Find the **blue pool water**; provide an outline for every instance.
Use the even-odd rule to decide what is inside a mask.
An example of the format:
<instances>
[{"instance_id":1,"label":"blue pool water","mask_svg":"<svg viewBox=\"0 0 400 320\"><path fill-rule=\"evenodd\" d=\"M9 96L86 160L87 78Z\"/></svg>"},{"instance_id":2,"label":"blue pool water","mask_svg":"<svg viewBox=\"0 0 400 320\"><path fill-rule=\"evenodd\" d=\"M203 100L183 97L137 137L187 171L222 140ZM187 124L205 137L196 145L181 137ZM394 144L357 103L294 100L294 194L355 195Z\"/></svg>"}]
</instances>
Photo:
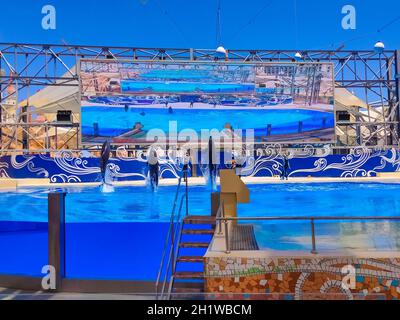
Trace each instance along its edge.
<instances>
[{"instance_id":1,"label":"blue pool water","mask_svg":"<svg viewBox=\"0 0 400 320\"><path fill-rule=\"evenodd\" d=\"M103 193L97 188L69 188L66 200L66 217L67 221L66 240L66 263L67 277L72 278L152 280L156 277L176 187L160 187L156 194L151 193L146 187L117 187L114 193ZM309 184L289 184L249 185L251 200L250 204L239 204L239 216L346 216L356 218L350 221L316 222L317 250L347 249L380 250L395 250L400 248L400 232L399 223L385 221L377 222L361 222L355 219L359 216L400 216L400 184L348 183L311 183ZM25 188L15 192L0 193L0 273L25 274L39 276L43 265L47 264L47 194L50 190ZM310 250L310 222L274 222L264 223L256 222L255 227L256 237L260 248L279 250ZM189 204L190 214L209 214L210 202L208 189L203 186L190 187Z\"/></svg>"},{"instance_id":2,"label":"blue pool water","mask_svg":"<svg viewBox=\"0 0 400 320\"><path fill-rule=\"evenodd\" d=\"M251 200L250 204L240 204L239 209L241 216L299 216L359 216L363 215L378 216L397 215L400 211L400 184L362 183L310 183L306 184L294 183L290 184L261 184L249 185ZM172 204L176 190L175 186L160 187L156 193L152 193L147 186L136 187L116 187L114 193L101 193L99 187L72 187L65 190L68 194L66 200L67 222L142 222L169 221ZM48 189L27 188L14 192L0 193L0 221L20 221L45 222L47 218L47 197ZM191 214L208 214L210 206L209 191L206 186L191 186L189 194L189 206ZM53 191L62 191L59 187Z\"/></svg>"},{"instance_id":3,"label":"blue pool water","mask_svg":"<svg viewBox=\"0 0 400 320\"><path fill-rule=\"evenodd\" d=\"M228 121L235 129L255 129L255 136L266 135L267 124L271 124L271 134L286 134L298 132L298 122L303 121L303 131L317 130L318 129L332 127L334 124L333 114L328 112L322 112L310 110L288 110L282 109L278 110L258 109L223 110L219 109L174 109L174 113L168 113L168 109L158 108L134 108L130 107L128 111L120 107L88 107L82 106L82 131L84 135L94 135L93 123L98 123L99 131L99 136L117 136L129 130L131 130L136 122L141 122L143 126L143 130L160 129L166 132L170 132L169 121L176 121L178 132L184 129L190 128L200 133L201 129L213 129L222 130Z\"/></svg>"},{"instance_id":4,"label":"blue pool water","mask_svg":"<svg viewBox=\"0 0 400 320\"><path fill-rule=\"evenodd\" d=\"M123 92L143 92L176 93L232 93L253 92L255 89L255 84L225 83L212 83L188 82L150 81L136 81L124 80L121 84L121 88Z\"/></svg>"}]
</instances>

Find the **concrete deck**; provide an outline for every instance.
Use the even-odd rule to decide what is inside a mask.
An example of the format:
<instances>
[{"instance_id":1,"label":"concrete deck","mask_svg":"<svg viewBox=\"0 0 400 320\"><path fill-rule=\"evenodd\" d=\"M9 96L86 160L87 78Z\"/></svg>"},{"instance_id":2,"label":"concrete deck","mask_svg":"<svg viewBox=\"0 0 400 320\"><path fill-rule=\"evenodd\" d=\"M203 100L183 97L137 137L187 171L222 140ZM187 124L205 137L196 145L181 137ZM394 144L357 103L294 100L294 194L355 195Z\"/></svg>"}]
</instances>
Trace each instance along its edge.
<instances>
[{"instance_id":1,"label":"concrete deck","mask_svg":"<svg viewBox=\"0 0 400 320\"><path fill-rule=\"evenodd\" d=\"M336 182L369 183L400 183L400 173L383 173L376 177L358 177L336 178L332 178L326 177L322 178L310 177L297 177L289 178L289 180L282 180L278 177L242 177L242 181L247 184L285 184L308 183L332 183ZM0 190L14 190L20 187L83 187L98 186L102 184L98 182L82 183L50 183L49 179L14 179L0 178ZM142 186L146 185L146 180L139 180L137 181L117 181L112 184L115 186ZM205 185L205 179L202 177L192 177L188 179L188 185ZM159 184L161 186L172 186L177 184L178 178L169 178L167 179L160 179ZM219 184L219 179L217 179L217 183Z\"/></svg>"},{"instance_id":2,"label":"concrete deck","mask_svg":"<svg viewBox=\"0 0 400 320\"><path fill-rule=\"evenodd\" d=\"M28 291L5 288L0 287L0 300L151 300L155 299L155 295L151 294L147 295L141 294L103 294L81 293L54 293L42 291Z\"/></svg>"}]
</instances>

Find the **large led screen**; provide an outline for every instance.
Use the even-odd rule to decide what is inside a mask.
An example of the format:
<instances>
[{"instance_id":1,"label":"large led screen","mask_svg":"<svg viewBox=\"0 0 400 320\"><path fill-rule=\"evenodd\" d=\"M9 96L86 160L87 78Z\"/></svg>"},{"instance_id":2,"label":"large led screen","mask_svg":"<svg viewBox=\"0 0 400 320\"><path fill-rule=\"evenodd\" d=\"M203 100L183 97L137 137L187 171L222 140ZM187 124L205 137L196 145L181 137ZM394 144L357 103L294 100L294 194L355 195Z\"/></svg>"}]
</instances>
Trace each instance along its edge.
<instances>
[{"instance_id":1,"label":"large led screen","mask_svg":"<svg viewBox=\"0 0 400 320\"><path fill-rule=\"evenodd\" d=\"M82 139L84 143L97 143L109 140L114 143L128 144L148 141L148 135L156 130L165 133L165 139L170 139L171 127L177 133L189 130L201 137L204 130L230 131L259 142L284 143L321 143L334 141L334 93L333 66L329 63L256 63L200 62L132 61L80 60Z\"/></svg>"}]
</instances>

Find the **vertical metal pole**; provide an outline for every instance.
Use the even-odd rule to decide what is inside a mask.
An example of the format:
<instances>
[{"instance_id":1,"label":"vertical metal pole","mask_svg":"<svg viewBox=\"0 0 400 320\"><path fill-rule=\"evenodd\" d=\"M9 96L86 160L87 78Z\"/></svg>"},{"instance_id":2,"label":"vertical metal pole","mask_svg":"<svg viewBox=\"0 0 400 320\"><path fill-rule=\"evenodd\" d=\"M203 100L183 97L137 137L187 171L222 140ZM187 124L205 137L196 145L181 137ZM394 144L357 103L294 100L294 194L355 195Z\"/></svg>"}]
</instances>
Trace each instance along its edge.
<instances>
[{"instance_id":1,"label":"vertical metal pole","mask_svg":"<svg viewBox=\"0 0 400 320\"><path fill-rule=\"evenodd\" d=\"M54 267L56 275L56 291L60 291L62 284L62 279L65 278L65 207L65 193L50 193L48 196L48 264Z\"/></svg>"},{"instance_id":2,"label":"vertical metal pole","mask_svg":"<svg viewBox=\"0 0 400 320\"><path fill-rule=\"evenodd\" d=\"M395 88L396 92L395 103L397 103L396 112L397 129L397 133L399 140L400 140L400 50L396 50L395 55L395 80L396 85ZM396 141L399 145L400 141Z\"/></svg>"},{"instance_id":3,"label":"vertical metal pole","mask_svg":"<svg viewBox=\"0 0 400 320\"><path fill-rule=\"evenodd\" d=\"M217 218L224 218L223 205L223 201L221 205L220 203L220 210L218 215L217 213ZM219 228L218 234L222 234L222 220L219 220L218 223L218 230Z\"/></svg>"},{"instance_id":4,"label":"vertical metal pole","mask_svg":"<svg viewBox=\"0 0 400 320\"><path fill-rule=\"evenodd\" d=\"M2 64L2 60L0 57L0 120L0 124L2 124L3 114L3 104L2 106L3 101L2 96L3 98L2 88L2 84L3 78L1 78L2 77L4 76L5 78L5 71L3 75ZM4 127L0 126L0 144L2 147L3 133L3 128Z\"/></svg>"},{"instance_id":5,"label":"vertical metal pole","mask_svg":"<svg viewBox=\"0 0 400 320\"><path fill-rule=\"evenodd\" d=\"M185 185L186 191L185 189L186 195L185 193L186 207L186 215L187 217L189 212L188 195L188 167L185 172Z\"/></svg>"},{"instance_id":6,"label":"vertical metal pole","mask_svg":"<svg viewBox=\"0 0 400 320\"><path fill-rule=\"evenodd\" d=\"M316 247L315 234L315 230L314 219L312 219L310 220L311 224L311 228L312 244L312 248L311 253L313 254L317 254Z\"/></svg>"},{"instance_id":7,"label":"vertical metal pole","mask_svg":"<svg viewBox=\"0 0 400 320\"><path fill-rule=\"evenodd\" d=\"M28 119L27 113L28 109L28 106L24 106L22 107L21 108L22 115L21 119L23 123L21 129L22 127L22 148L24 151L24 152L29 149L28 144L28 136L27 132L29 129L28 125L27 127Z\"/></svg>"},{"instance_id":8,"label":"vertical metal pole","mask_svg":"<svg viewBox=\"0 0 400 320\"><path fill-rule=\"evenodd\" d=\"M395 103L396 103L394 98L395 96L395 91L390 82L393 78L393 74L392 73L393 69L393 65L394 59L390 59L386 58L385 60L386 68L386 77L385 84L387 93L388 109L389 107L388 114L388 121L390 122L395 121L396 117L396 113L393 113L393 109L396 107ZM389 139L388 144L392 146L393 144L395 134L394 136L394 131L397 130L395 127L392 127L392 123L389 123Z\"/></svg>"},{"instance_id":9,"label":"vertical metal pole","mask_svg":"<svg viewBox=\"0 0 400 320\"><path fill-rule=\"evenodd\" d=\"M229 230L228 225L228 221L226 220L224 221L225 227L225 239L226 249L225 253L229 254L230 252L229 237L228 228Z\"/></svg>"},{"instance_id":10,"label":"vertical metal pole","mask_svg":"<svg viewBox=\"0 0 400 320\"><path fill-rule=\"evenodd\" d=\"M384 145L387 146L387 123L384 101L382 83L383 79L382 68L382 55L383 54L379 53L379 80L380 96L381 108L384 133Z\"/></svg>"}]
</instances>

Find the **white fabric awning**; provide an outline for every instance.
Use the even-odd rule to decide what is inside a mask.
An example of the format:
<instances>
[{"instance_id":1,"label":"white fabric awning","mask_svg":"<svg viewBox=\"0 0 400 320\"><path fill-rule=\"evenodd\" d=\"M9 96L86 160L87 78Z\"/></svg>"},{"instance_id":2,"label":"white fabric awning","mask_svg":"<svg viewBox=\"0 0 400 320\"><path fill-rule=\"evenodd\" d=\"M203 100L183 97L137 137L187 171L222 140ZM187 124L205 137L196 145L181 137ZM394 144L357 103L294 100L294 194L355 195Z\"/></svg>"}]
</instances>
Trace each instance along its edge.
<instances>
[{"instance_id":1,"label":"white fabric awning","mask_svg":"<svg viewBox=\"0 0 400 320\"><path fill-rule=\"evenodd\" d=\"M364 101L353 94L348 90L344 88L335 88L335 101L342 105L346 106L347 107L353 107L368 108L368 106Z\"/></svg>"},{"instance_id":2,"label":"white fabric awning","mask_svg":"<svg viewBox=\"0 0 400 320\"><path fill-rule=\"evenodd\" d=\"M22 107L28 106L35 107L36 112L47 113L55 113L59 110L71 110L74 114L79 115L80 111L79 88L79 82L76 80L68 83L68 86L48 86L39 91L31 96L27 99L21 102ZM75 75L75 66L69 70L70 72L65 73L63 77L71 78L71 73ZM59 84L61 81L58 81Z\"/></svg>"}]
</instances>

